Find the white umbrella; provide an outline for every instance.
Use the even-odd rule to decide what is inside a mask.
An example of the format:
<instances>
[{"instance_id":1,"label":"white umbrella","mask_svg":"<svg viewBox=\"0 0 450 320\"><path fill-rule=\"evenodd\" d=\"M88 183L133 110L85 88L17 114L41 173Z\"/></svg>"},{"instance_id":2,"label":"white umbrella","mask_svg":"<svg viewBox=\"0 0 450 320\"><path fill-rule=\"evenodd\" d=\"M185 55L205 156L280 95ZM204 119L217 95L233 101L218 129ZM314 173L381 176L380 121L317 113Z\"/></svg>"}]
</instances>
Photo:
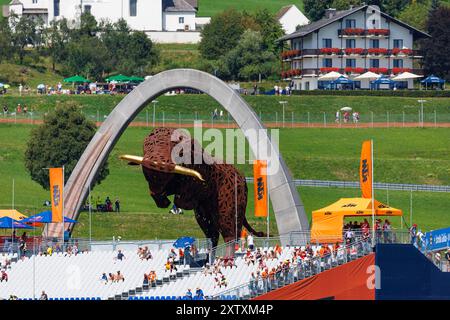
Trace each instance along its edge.
<instances>
[{"instance_id":1,"label":"white umbrella","mask_svg":"<svg viewBox=\"0 0 450 320\"><path fill-rule=\"evenodd\" d=\"M328 81L335 80L342 76L346 77L347 78L349 76L344 75L334 71L332 71L318 78L319 81Z\"/></svg>"},{"instance_id":2,"label":"white umbrella","mask_svg":"<svg viewBox=\"0 0 450 320\"><path fill-rule=\"evenodd\" d=\"M377 79L381 76L375 73L369 71L354 78L354 80L372 80Z\"/></svg>"},{"instance_id":3,"label":"white umbrella","mask_svg":"<svg viewBox=\"0 0 450 320\"><path fill-rule=\"evenodd\" d=\"M43 84L39 84L37 87L37 89L41 89L45 88L45 85Z\"/></svg>"},{"instance_id":4,"label":"white umbrella","mask_svg":"<svg viewBox=\"0 0 450 320\"><path fill-rule=\"evenodd\" d=\"M344 107L339 110L343 111L352 111L352 108L350 107Z\"/></svg>"},{"instance_id":5,"label":"white umbrella","mask_svg":"<svg viewBox=\"0 0 450 320\"><path fill-rule=\"evenodd\" d=\"M404 80L420 78L424 76L414 74L409 72L405 72L403 73L402 73L391 79L395 81L400 81Z\"/></svg>"}]
</instances>

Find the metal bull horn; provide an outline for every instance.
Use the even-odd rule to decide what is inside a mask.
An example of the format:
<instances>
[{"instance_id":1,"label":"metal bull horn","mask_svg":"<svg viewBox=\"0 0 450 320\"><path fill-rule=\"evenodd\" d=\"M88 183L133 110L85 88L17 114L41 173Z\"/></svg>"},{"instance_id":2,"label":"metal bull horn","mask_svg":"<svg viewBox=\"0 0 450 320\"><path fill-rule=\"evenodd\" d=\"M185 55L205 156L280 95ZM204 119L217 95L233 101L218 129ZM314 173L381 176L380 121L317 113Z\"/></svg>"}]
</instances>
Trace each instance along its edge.
<instances>
[{"instance_id":1,"label":"metal bull horn","mask_svg":"<svg viewBox=\"0 0 450 320\"><path fill-rule=\"evenodd\" d=\"M194 170L178 165L168 165L163 163L144 161L144 157L137 156L131 155L119 155L119 159L126 161L131 165L144 165L144 166L157 171L164 172L175 173L195 177L201 181L205 181L202 176L198 171ZM161 167L163 167L166 166L166 170L161 170Z\"/></svg>"}]
</instances>

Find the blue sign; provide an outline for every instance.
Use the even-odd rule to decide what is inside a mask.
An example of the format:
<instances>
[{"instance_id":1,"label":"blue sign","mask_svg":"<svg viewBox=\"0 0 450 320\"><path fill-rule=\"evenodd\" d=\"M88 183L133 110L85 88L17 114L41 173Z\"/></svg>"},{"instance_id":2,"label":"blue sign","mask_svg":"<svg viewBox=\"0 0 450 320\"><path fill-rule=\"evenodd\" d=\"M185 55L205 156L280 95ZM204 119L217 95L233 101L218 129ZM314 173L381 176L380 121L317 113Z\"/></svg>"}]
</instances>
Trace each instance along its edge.
<instances>
[{"instance_id":1,"label":"blue sign","mask_svg":"<svg viewBox=\"0 0 450 320\"><path fill-rule=\"evenodd\" d=\"M441 250L445 249L450 247L450 226L449 228L441 229L428 232L425 233L425 238L426 248L428 251Z\"/></svg>"}]
</instances>

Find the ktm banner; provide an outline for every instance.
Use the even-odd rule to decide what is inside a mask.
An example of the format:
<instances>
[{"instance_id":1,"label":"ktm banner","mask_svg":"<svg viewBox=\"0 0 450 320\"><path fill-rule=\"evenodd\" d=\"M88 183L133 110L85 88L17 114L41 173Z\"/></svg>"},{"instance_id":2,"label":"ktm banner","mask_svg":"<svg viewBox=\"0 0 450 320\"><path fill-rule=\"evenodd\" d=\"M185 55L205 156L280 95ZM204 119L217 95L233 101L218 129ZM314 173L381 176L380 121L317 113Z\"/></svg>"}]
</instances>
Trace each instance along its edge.
<instances>
[{"instance_id":1,"label":"ktm banner","mask_svg":"<svg viewBox=\"0 0 450 320\"><path fill-rule=\"evenodd\" d=\"M52 206L52 222L63 222L63 168L49 168L50 184L51 202Z\"/></svg>"},{"instance_id":2,"label":"ktm banner","mask_svg":"<svg viewBox=\"0 0 450 320\"><path fill-rule=\"evenodd\" d=\"M254 197L255 217L267 217L268 213L267 175L267 161L263 160L255 160L253 165L254 177Z\"/></svg>"},{"instance_id":3,"label":"ktm banner","mask_svg":"<svg viewBox=\"0 0 450 320\"><path fill-rule=\"evenodd\" d=\"M360 165L360 184L363 198L372 198L372 181L373 177L372 166L372 141L364 141L362 147Z\"/></svg>"}]
</instances>

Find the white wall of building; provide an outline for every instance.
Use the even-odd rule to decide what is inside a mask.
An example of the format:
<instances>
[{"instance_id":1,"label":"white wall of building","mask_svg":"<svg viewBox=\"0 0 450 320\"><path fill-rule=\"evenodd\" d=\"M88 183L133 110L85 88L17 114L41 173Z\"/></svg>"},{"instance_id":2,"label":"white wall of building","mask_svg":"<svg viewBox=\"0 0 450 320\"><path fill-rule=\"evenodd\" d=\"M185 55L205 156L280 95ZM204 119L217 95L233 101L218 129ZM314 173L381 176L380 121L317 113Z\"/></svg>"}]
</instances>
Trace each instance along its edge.
<instances>
[{"instance_id":1,"label":"white wall of building","mask_svg":"<svg viewBox=\"0 0 450 320\"><path fill-rule=\"evenodd\" d=\"M310 22L308 18L294 5L292 5L288 11L279 19L279 21L283 28L286 34L290 34L296 31L296 27L299 25L302 26L307 24Z\"/></svg>"},{"instance_id":2,"label":"white wall of building","mask_svg":"<svg viewBox=\"0 0 450 320\"><path fill-rule=\"evenodd\" d=\"M192 31L196 29L196 23L195 12L164 12L163 15L163 30L168 31L172 31L187 30L185 29ZM185 21L180 22L181 17Z\"/></svg>"}]
</instances>

